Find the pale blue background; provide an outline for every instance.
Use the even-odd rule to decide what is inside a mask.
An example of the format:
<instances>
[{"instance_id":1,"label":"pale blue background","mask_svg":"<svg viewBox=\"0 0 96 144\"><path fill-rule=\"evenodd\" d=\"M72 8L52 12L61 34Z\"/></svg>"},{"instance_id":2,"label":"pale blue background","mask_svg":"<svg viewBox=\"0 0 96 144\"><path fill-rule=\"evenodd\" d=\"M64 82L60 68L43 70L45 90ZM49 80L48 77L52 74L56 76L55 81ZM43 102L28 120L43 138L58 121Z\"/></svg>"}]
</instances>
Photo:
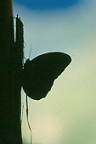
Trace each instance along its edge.
<instances>
[{"instance_id":1,"label":"pale blue background","mask_svg":"<svg viewBox=\"0 0 96 144\"><path fill-rule=\"evenodd\" d=\"M18 13L22 20L24 24L24 35L25 39L24 41L25 47L24 49L26 58L29 58L30 49L32 48L31 59L37 56L46 52L57 51L68 53L72 58L72 62L67 68L63 74L56 80L52 89L48 94L46 98L39 101L34 101L29 98L29 119L32 130L33 139L33 144L96 144L96 81L96 0L75 0L71 1L65 0L25 0L14 0L14 17ZM24 144L29 144L30 138L30 132L27 125L25 111L26 107L25 102L25 95L22 91L22 106L24 103L24 113L22 127L22 132Z\"/></svg>"}]
</instances>

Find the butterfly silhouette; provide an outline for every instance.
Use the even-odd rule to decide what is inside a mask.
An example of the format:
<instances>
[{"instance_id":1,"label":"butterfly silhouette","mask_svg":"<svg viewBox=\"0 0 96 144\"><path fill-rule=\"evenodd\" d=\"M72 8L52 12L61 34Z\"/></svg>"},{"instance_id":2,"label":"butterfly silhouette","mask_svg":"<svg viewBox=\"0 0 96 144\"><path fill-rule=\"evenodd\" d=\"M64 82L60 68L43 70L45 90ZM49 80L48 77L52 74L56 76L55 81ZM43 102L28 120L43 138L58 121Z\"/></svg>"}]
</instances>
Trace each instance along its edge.
<instances>
[{"instance_id":1,"label":"butterfly silhouette","mask_svg":"<svg viewBox=\"0 0 96 144\"><path fill-rule=\"evenodd\" d=\"M46 53L38 56L31 60L27 59L24 65L23 74L23 80L22 85L25 92L30 98L36 100L41 100L39 99L44 98L51 89L52 85L53 87L54 80L58 78L58 77L70 63L71 61L71 57L67 54L60 52L53 52L49 53Z\"/></svg>"}]
</instances>

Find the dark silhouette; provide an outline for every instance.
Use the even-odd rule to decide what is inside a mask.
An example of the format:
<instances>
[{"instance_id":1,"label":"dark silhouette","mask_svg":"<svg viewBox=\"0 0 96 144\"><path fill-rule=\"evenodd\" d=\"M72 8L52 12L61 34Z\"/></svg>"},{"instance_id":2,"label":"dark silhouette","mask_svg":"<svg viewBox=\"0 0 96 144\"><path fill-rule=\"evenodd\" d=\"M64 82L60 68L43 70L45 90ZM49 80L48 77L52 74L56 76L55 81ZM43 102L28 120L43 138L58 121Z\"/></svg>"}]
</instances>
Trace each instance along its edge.
<instances>
[{"instance_id":1,"label":"dark silhouette","mask_svg":"<svg viewBox=\"0 0 96 144\"><path fill-rule=\"evenodd\" d=\"M25 92L29 97L33 99L38 100L45 97L49 91L50 91L54 81L64 70L69 64L71 61L71 59L69 55L62 53L58 52L55 52L51 53L47 53L39 56L30 61L29 58L26 62L24 66L23 75L23 88Z\"/></svg>"},{"instance_id":2,"label":"dark silhouette","mask_svg":"<svg viewBox=\"0 0 96 144\"><path fill-rule=\"evenodd\" d=\"M14 32L13 13L13 8L12 0L3 0L1 1L0 2L0 144L22 144L21 131L21 123L20 119L21 107L21 79L22 67L23 49L23 25L20 19L18 18L16 18L16 42L14 42Z\"/></svg>"},{"instance_id":3,"label":"dark silhouette","mask_svg":"<svg viewBox=\"0 0 96 144\"><path fill-rule=\"evenodd\" d=\"M35 58L31 61L28 59L24 65L24 70L23 67L23 24L18 16L18 14L16 18L16 40L14 43L14 33L13 12L13 8L12 0L4 0L0 1L0 144L22 144L21 129L21 122L20 118L21 110L21 86L23 86L24 90L28 96L29 96L33 99L38 100L46 96L48 92L51 88L55 79L58 77L69 64L71 60L70 56L66 54L58 52L44 54ZM26 97L26 102L27 106L26 110L27 118L28 125L31 132L31 128L30 125L28 121L28 110L27 95Z\"/></svg>"}]
</instances>

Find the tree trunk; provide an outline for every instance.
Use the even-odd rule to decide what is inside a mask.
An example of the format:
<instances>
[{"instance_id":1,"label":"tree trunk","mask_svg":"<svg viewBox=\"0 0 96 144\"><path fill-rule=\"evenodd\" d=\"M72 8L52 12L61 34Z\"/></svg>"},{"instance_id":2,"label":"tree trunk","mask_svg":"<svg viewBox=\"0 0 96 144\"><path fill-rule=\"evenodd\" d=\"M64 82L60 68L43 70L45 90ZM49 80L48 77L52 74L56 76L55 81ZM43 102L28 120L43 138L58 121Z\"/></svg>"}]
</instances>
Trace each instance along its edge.
<instances>
[{"instance_id":1,"label":"tree trunk","mask_svg":"<svg viewBox=\"0 0 96 144\"><path fill-rule=\"evenodd\" d=\"M12 0L3 0L5 1L0 1L0 144L22 144L21 129L20 115L21 109L21 79L22 69L23 49L23 25L21 21L17 17L17 25L19 22L19 25L17 27L17 35L16 42L14 42L14 35L13 16L13 11L12 6L13 8ZM20 39L18 41L18 38L22 38Z\"/></svg>"}]
</instances>

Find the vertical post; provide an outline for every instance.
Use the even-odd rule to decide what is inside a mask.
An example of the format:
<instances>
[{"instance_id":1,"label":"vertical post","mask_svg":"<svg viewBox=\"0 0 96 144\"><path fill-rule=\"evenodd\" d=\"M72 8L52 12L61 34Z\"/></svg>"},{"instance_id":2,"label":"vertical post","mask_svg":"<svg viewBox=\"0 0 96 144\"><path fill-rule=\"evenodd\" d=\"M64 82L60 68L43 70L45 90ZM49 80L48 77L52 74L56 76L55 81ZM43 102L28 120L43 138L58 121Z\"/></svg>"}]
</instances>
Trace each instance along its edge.
<instances>
[{"instance_id":1,"label":"vertical post","mask_svg":"<svg viewBox=\"0 0 96 144\"><path fill-rule=\"evenodd\" d=\"M13 34L13 23L12 6L12 1L8 0L4 0L6 1L0 1L0 143L8 144L7 143L7 139L10 143L10 136L12 136L13 131L10 130L13 130L12 119L13 117L12 108L13 110L12 105L12 86L11 69L11 63L10 59L11 53L10 53L14 43Z\"/></svg>"},{"instance_id":2,"label":"vertical post","mask_svg":"<svg viewBox=\"0 0 96 144\"><path fill-rule=\"evenodd\" d=\"M21 79L22 69L23 49L23 26L22 22L18 26L18 22L17 21L16 43L14 43L14 35L13 16L13 1L11 0L2 0L4 1L0 1L0 144L22 144L21 131L20 115L21 103ZM19 22L21 21L18 18Z\"/></svg>"},{"instance_id":3,"label":"vertical post","mask_svg":"<svg viewBox=\"0 0 96 144\"><path fill-rule=\"evenodd\" d=\"M12 54L12 60L13 72L12 76L13 74L13 88L14 102L14 106L13 104L14 110L14 128L16 131L17 138L18 136L21 140L21 123L20 119L21 107L21 93L22 77L22 72L23 68L22 64L23 56L23 24L20 19L21 18L16 17L16 42L14 44L14 48ZM20 141L19 143L21 144Z\"/></svg>"}]
</instances>

